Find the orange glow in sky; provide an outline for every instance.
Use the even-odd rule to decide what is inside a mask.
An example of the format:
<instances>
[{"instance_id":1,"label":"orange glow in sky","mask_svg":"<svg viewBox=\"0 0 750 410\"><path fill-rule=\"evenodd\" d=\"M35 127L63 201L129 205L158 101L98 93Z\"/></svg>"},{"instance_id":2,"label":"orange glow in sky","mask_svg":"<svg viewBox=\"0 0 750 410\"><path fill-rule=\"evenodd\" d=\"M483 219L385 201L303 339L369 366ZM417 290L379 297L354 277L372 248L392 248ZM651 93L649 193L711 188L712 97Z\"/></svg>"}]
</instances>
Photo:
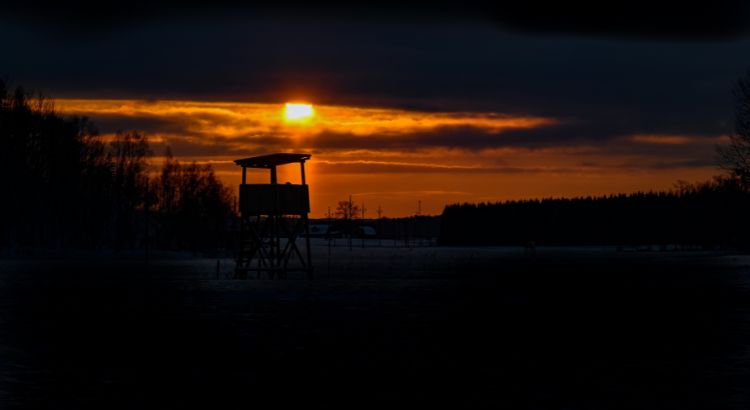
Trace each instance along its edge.
<instances>
[{"instance_id":1,"label":"orange glow in sky","mask_svg":"<svg viewBox=\"0 0 750 410\"><path fill-rule=\"evenodd\" d=\"M313 154L307 166L307 180L311 187L312 217L323 217L328 207L350 196L370 209L382 206L386 217L414 215L419 200L423 214L439 214L447 203L584 195L597 195L640 190L670 189L677 180L698 181L719 173L712 163L715 145L722 138L673 135L630 135L600 140L581 140L572 134L568 143L548 144L532 131L563 123L564 119L534 115L515 115L493 112L431 112L386 108L294 103L258 103L169 100L57 99L54 104L61 114L89 116L106 136L118 130L142 130L148 135L155 156L151 162L158 168L164 148L169 145L179 160L213 164L218 176L231 185L239 184L240 170L232 163L234 159L275 152L301 152ZM299 182L294 172L287 173L281 166L279 181ZM505 137L519 131L527 132L522 139Z\"/></svg>"}]
</instances>

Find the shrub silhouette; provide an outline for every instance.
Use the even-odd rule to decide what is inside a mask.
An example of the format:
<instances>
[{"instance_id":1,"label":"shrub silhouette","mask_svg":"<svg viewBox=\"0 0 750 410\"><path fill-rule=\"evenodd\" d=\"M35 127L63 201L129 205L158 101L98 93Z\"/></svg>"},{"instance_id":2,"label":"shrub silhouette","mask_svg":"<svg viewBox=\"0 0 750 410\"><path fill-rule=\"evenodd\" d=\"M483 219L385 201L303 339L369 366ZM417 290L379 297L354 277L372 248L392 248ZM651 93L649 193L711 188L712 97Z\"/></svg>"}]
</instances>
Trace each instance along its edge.
<instances>
[{"instance_id":1,"label":"shrub silhouette","mask_svg":"<svg viewBox=\"0 0 750 410\"><path fill-rule=\"evenodd\" d=\"M145 247L152 243L164 247L197 250L226 246L234 214L232 193L216 178L210 165L201 166L194 163L184 167L168 155L160 176L149 178L151 152L146 135L138 131L120 132L108 143L100 136L93 123L86 118L61 116L54 112L54 104L40 95L33 96L17 86L11 93L4 82L0 81L0 181L5 193L0 205L0 248L66 248L70 247L128 249Z\"/></svg>"}]
</instances>

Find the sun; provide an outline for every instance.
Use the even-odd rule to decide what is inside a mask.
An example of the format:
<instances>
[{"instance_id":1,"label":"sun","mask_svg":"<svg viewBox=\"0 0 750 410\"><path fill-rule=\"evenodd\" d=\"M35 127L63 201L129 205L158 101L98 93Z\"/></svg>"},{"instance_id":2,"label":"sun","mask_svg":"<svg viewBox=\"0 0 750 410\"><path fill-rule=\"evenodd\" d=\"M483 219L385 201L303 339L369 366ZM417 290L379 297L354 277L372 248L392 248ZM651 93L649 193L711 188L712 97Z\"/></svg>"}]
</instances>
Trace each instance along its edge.
<instances>
[{"instance_id":1,"label":"sun","mask_svg":"<svg viewBox=\"0 0 750 410\"><path fill-rule=\"evenodd\" d=\"M304 103L286 103L284 111L284 117L286 121L295 122L307 121L313 117L315 113L312 105Z\"/></svg>"}]
</instances>

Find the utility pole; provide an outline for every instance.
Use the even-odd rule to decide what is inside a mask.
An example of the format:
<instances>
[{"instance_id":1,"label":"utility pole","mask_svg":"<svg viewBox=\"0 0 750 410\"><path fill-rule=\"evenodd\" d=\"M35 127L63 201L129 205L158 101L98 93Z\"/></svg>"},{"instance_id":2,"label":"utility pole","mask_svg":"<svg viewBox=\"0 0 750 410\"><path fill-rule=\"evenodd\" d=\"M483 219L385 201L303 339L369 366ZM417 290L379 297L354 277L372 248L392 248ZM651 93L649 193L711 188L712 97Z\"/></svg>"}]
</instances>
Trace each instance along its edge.
<instances>
[{"instance_id":1,"label":"utility pole","mask_svg":"<svg viewBox=\"0 0 750 410\"><path fill-rule=\"evenodd\" d=\"M419 238L418 240L421 245L421 243L423 238L422 235L422 223L421 218L417 218L415 221L414 234L415 237ZM422 216L422 211L421 200L419 200L418 203L418 216Z\"/></svg>"},{"instance_id":2,"label":"utility pole","mask_svg":"<svg viewBox=\"0 0 750 410\"><path fill-rule=\"evenodd\" d=\"M349 195L349 200L347 212L349 221L348 219L348 242L350 252L352 249L352 242L353 224L353 220L355 216L353 214L353 208L352 197L353 196Z\"/></svg>"},{"instance_id":3,"label":"utility pole","mask_svg":"<svg viewBox=\"0 0 750 410\"><path fill-rule=\"evenodd\" d=\"M333 226L333 214L330 206L328 206L326 215L327 217L327 222L328 226L326 231L325 236L328 241L329 249L331 245L331 240L334 239L331 235L331 230ZM335 239L333 245L335 246Z\"/></svg>"},{"instance_id":4,"label":"utility pole","mask_svg":"<svg viewBox=\"0 0 750 410\"><path fill-rule=\"evenodd\" d=\"M379 203L377 210L378 219L377 224L377 229L381 231L382 231L382 221L381 223L382 217L382 208L380 204ZM380 232L376 232L376 234L378 238L378 242L379 246L382 246L382 241L381 234Z\"/></svg>"},{"instance_id":5,"label":"utility pole","mask_svg":"<svg viewBox=\"0 0 750 410\"><path fill-rule=\"evenodd\" d=\"M362 248L365 248L365 233L364 229L365 217L365 213L366 209L364 201L362 203L361 215L362 213L362 222L361 231L362 239L361 237L362 243L361 241Z\"/></svg>"},{"instance_id":6,"label":"utility pole","mask_svg":"<svg viewBox=\"0 0 750 410\"><path fill-rule=\"evenodd\" d=\"M331 244L332 238L330 234L332 225L332 219L331 208L329 205L327 208L327 212L328 226L326 232L326 236L328 248L328 252L327 269L328 276L330 279L331 261Z\"/></svg>"}]
</instances>

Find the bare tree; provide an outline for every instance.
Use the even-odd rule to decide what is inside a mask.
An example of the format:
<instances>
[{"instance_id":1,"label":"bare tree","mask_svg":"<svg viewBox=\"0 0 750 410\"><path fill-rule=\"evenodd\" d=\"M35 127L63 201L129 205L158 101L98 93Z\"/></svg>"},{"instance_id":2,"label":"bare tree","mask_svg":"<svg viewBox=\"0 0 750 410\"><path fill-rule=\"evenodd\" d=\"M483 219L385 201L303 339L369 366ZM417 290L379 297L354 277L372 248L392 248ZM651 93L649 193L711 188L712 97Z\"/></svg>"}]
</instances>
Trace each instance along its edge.
<instances>
[{"instance_id":1,"label":"bare tree","mask_svg":"<svg viewBox=\"0 0 750 410\"><path fill-rule=\"evenodd\" d=\"M349 200L339 201L335 210L335 216L339 219L347 221L354 219L359 215L361 211L359 206L351 201L351 196Z\"/></svg>"},{"instance_id":2,"label":"bare tree","mask_svg":"<svg viewBox=\"0 0 750 410\"><path fill-rule=\"evenodd\" d=\"M744 77L739 79L733 90L735 105L735 123L734 132L729 136L730 140L728 144L717 146L718 162L719 166L724 170L732 177L737 179L744 189L750 188L750 71L748 71Z\"/></svg>"},{"instance_id":3,"label":"bare tree","mask_svg":"<svg viewBox=\"0 0 750 410\"><path fill-rule=\"evenodd\" d=\"M342 220L341 226L348 237L348 246L351 251L352 248L352 238L355 228L354 219L357 218L361 211L359 206L354 204L350 195L348 201L339 201L335 210L335 217Z\"/></svg>"},{"instance_id":4,"label":"bare tree","mask_svg":"<svg viewBox=\"0 0 750 410\"><path fill-rule=\"evenodd\" d=\"M147 138L143 133L136 131L118 132L110 143L110 155L113 165L113 197L115 229L115 241L118 248L126 244L134 248L136 235L136 216L137 210L142 208L145 204L149 178L148 173L148 158L151 154Z\"/></svg>"}]
</instances>

